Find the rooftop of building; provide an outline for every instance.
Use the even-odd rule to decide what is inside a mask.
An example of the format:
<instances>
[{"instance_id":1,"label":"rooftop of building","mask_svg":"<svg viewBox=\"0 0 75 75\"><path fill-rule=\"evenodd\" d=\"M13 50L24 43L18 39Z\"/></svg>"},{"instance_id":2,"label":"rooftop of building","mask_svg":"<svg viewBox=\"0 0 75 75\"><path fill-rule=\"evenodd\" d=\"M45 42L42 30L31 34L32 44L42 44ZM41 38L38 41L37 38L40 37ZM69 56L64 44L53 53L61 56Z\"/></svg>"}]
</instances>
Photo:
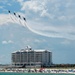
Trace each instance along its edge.
<instances>
[{"instance_id":1,"label":"rooftop of building","mask_svg":"<svg viewBox=\"0 0 75 75\"><path fill-rule=\"evenodd\" d=\"M16 51L15 51L11 53L23 52L28 52L32 51L37 52L43 52L48 51L46 52L51 52L51 51L44 49L37 49L33 50L30 46L26 46L26 47L27 48L23 49Z\"/></svg>"}]
</instances>

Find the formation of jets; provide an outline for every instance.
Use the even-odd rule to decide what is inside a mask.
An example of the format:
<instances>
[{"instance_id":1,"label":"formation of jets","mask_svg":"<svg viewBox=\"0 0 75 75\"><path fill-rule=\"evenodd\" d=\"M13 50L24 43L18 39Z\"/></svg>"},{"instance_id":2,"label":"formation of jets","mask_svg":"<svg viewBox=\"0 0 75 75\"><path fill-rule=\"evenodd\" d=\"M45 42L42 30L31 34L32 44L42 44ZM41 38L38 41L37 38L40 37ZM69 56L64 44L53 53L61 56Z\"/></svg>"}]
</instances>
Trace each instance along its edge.
<instances>
[{"instance_id":1,"label":"formation of jets","mask_svg":"<svg viewBox=\"0 0 75 75\"><path fill-rule=\"evenodd\" d=\"M7 12L10 14L10 17L14 22L19 23L23 26L28 28L28 29L34 33L45 36L48 36L44 34L37 31L33 29L27 24L26 19L26 18L14 12L13 13L10 11Z\"/></svg>"},{"instance_id":2,"label":"formation of jets","mask_svg":"<svg viewBox=\"0 0 75 75\"><path fill-rule=\"evenodd\" d=\"M26 18L21 16L21 15L16 16L18 15L14 12L13 15L21 19L22 18L25 22L26 20ZM8 13L11 14L11 11L8 10Z\"/></svg>"}]
</instances>

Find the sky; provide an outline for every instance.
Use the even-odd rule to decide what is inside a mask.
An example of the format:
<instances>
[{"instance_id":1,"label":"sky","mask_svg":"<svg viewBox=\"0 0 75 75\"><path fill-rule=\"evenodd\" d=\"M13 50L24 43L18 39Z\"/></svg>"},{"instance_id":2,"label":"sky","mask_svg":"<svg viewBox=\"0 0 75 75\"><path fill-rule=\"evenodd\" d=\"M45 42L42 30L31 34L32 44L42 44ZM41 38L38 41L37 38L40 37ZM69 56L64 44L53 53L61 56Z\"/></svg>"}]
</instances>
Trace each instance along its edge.
<instances>
[{"instance_id":1,"label":"sky","mask_svg":"<svg viewBox=\"0 0 75 75\"><path fill-rule=\"evenodd\" d=\"M47 49L51 51L52 53L52 62L55 64L75 64L75 30L75 0L10 0L0 0L0 64L10 64L12 62L11 59L11 53L15 51L17 51L23 49L28 45L32 47L34 49ZM26 24L21 17L21 19L20 19L12 14L15 12L18 16L18 14L26 18ZM11 14L8 13L8 10L12 11L11 12Z\"/></svg>"}]
</instances>

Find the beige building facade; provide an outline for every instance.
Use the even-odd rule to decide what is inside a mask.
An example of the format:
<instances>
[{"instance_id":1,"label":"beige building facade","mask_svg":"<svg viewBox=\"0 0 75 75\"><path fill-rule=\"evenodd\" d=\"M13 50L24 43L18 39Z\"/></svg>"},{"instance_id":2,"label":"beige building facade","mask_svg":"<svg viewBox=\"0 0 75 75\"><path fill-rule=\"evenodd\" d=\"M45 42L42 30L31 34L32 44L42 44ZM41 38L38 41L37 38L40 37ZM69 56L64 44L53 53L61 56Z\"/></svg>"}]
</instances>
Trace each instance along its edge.
<instances>
[{"instance_id":1,"label":"beige building facade","mask_svg":"<svg viewBox=\"0 0 75 75\"><path fill-rule=\"evenodd\" d=\"M17 66L50 66L52 63L52 52L51 52L47 50L33 50L32 48L27 46L26 49L21 49L23 50L17 51L12 53L12 65Z\"/></svg>"}]
</instances>

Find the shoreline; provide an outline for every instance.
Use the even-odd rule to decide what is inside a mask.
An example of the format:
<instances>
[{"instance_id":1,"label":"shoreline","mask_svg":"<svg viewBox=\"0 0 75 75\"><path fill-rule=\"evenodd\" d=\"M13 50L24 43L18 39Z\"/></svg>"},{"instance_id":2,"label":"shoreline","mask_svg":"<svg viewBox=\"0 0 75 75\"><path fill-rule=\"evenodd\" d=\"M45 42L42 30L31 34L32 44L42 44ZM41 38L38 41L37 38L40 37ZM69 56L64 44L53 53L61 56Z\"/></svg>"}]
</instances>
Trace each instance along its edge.
<instances>
[{"instance_id":1,"label":"shoreline","mask_svg":"<svg viewBox=\"0 0 75 75\"><path fill-rule=\"evenodd\" d=\"M50 73L55 74L75 74L75 69L58 69L54 68L56 69L44 68L39 68L35 69L33 68L29 69L23 68L10 68L6 69L0 69L0 72L9 72L13 73L11 72L16 73L43 73L52 74Z\"/></svg>"}]
</instances>

